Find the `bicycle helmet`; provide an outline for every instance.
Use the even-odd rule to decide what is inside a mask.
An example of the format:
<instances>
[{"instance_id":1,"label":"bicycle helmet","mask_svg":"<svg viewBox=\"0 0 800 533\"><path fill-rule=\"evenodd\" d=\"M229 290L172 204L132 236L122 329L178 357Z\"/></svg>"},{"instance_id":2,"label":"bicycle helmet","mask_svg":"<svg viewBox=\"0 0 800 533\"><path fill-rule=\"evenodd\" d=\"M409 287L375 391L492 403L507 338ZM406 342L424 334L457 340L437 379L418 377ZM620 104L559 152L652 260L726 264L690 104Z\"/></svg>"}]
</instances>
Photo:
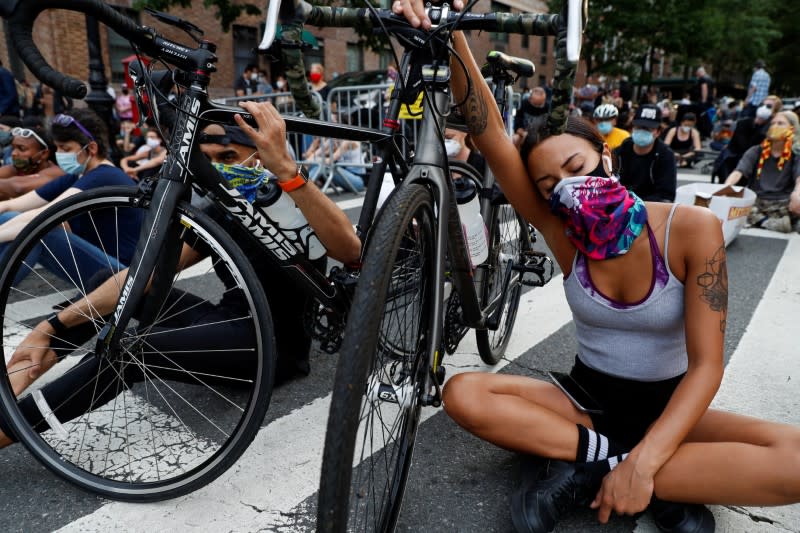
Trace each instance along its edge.
<instances>
[{"instance_id":1,"label":"bicycle helmet","mask_svg":"<svg viewBox=\"0 0 800 533\"><path fill-rule=\"evenodd\" d=\"M594 110L593 115L595 119L605 120L609 120L618 117L619 112L616 106L612 104L602 104Z\"/></svg>"}]
</instances>

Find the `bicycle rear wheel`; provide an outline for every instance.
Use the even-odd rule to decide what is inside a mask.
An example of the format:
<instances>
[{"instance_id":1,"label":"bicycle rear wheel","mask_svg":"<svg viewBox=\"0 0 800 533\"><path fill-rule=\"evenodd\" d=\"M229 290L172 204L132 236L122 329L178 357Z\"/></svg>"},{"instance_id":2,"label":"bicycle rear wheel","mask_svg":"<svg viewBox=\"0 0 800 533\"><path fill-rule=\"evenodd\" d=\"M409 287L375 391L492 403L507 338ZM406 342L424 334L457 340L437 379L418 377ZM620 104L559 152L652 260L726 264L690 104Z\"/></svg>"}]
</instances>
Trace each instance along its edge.
<instances>
[{"instance_id":1,"label":"bicycle rear wheel","mask_svg":"<svg viewBox=\"0 0 800 533\"><path fill-rule=\"evenodd\" d=\"M325 443L318 509L318 531L393 531L398 518L419 422L423 382L430 368L428 359L432 328L432 300L435 234L432 195L423 185L405 185L391 197L375 224L366 253L364 265L354 297L342 347L333 391Z\"/></svg>"},{"instance_id":2,"label":"bicycle rear wheel","mask_svg":"<svg viewBox=\"0 0 800 533\"><path fill-rule=\"evenodd\" d=\"M487 306L502 296L503 285L509 262L519 265L524 261L523 254L532 248L527 222L509 205L496 206L490 225L489 258L484 265L483 282L479 291L483 307ZM522 290L522 276L520 272L512 271L500 317L498 330L476 330L476 341L481 358L485 363L494 365L500 361L508 344L515 321Z\"/></svg>"},{"instance_id":3,"label":"bicycle rear wheel","mask_svg":"<svg viewBox=\"0 0 800 533\"><path fill-rule=\"evenodd\" d=\"M152 325L140 327L136 312L116 350L103 353L101 336L118 301L125 275L119 274L139 233L137 225L148 205L138 203L136 189L113 187L78 194L44 212L27 227L6 251L0 270L0 305L4 341L0 369L0 407L15 436L49 469L77 486L116 500L151 501L174 497L202 487L227 469L242 454L259 429L270 400L275 354L271 317L261 285L245 255L215 221L185 204L178 205L175 222L180 227L179 244L203 253L206 258L172 276L170 289ZM21 392L18 381L31 365L27 361L8 367L10 355L34 348L42 317L78 301L101 284L111 292L110 306L84 306L84 324L44 338L55 363L41 369L41 376Z\"/></svg>"}]
</instances>

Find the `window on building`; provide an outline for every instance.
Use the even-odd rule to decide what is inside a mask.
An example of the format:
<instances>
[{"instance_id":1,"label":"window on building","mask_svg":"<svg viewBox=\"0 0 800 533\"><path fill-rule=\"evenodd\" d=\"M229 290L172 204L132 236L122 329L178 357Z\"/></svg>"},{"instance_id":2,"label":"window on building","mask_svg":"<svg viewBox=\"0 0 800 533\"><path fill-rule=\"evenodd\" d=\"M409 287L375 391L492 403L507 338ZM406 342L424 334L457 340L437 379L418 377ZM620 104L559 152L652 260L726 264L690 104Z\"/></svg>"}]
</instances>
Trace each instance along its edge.
<instances>
[{"instance_id":1,"label":"window on building","mask_svg":"<svg viewBox=\"0 0 800 533\"><path fill-rule=\"evenodd\" d=\"M521 38L521 47L524 49L528 49L530 44L530 42L529 35L522 35Z\"/></svg>"},{"instance_id":2,"label":"window on building","mask_svg":"<svg viewBox=\"0 0 800 533\"><path fill-rule=\"evenodd\" d=\"M493 0L491 3L491 11L489 11L493 13L506 12L511 12L508 6L502 3ZM509 34L505 33L500 33L490 32L489 35L491 41L498 42L509 43Z\"/></svg>"},{"instance_id":3,"label":"window on building","mask_svg":"<svg viewBox=\"0 0 800 533\"><path fill-rule=\"evenodd\" d=\"M364 70L364 62L363 49L358 43L348 43L346 53L346 72L355 72Z\"/></svg>"},{"instance_id":4,"label":"window on building","mask_svg":"<svg viewBox=\"0 0 800 533\"><path fill-rule=\"evenodd\" d=\"M240 76L248 64L258 64L258 58L254 51L257 47L258 43L258 31L256 27L238 25L234 25L232 29L234 64L234 76Z\"/></svg>"},{"instance_id":5,"label":"window on building","mask_svg":"<svg viewBox=\"0 0 800 533\"><path fill-rule=\"evenodd\" d=\"M121 84L125 79L125 68L123 65L122 60L134 53L128 41L117 33L109 28L107 29L108 45L108 58L111 74L111 83L115 85ZM114 7L119 11L139 24L140 20L139 13L131 9L120 7Z\"/></svg>"}]
</instances>

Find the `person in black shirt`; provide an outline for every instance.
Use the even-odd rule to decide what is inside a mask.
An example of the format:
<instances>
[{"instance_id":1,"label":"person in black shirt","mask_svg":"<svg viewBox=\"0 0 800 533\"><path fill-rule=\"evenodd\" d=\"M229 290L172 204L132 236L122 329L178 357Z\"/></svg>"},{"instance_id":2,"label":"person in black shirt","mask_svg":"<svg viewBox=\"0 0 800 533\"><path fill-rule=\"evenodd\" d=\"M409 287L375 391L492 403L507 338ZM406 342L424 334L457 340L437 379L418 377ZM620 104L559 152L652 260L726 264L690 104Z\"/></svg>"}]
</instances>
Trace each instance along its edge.
<instances>
[{"instance_id":1,"label":"person in black shirt","mask_svg":"<svg viewBox=\"0 0 800 533\"><path fill-rule=\"evenodd\" d=\"M620 165L620 182L644 201L671 202L675 199L677 183L677 170L675 157L672 151L658 136L660 125L660 112L657 106L646 104L639 107L634 118L632 135L614 152Z\"/></svg>"},{"instance_id":2,"label":"person in black shirt","mask_svg":"<svg viewBox=\"0 0 800 533\"><path fill-rule=\"evenodd\" d=\"M696 126L703 138L710 136L713 117L711 114L714 107L714 81L706 72L703 66L699 66L696 71L696 81L690 92L690 97L698 120Z\"/></svg>"},{"instance_id":3,"label":"person in black shirt","mask_svg":"<svg viewBox=\"0 0 800 533\"><path fill-rule=\"evenodd\" d=\"M258 67L254 64L248 64L245 68L241 76L236 79L234 83L234 89L237 97L248 96L257 93L258 77Z\"/></svg>"},{"instance_id":4,"label":"person in black shirt","mask_svg":"<svg viewBox=\"0 0 800 533\"><path fill-rule=\"evenodd\" d=\"M531 92L528 98L522 101L514 119L514 134L513 141L516 146L520 145L525 136L526 132L533 122L535 118L543 115L548 112L547 99L547 95L543 87L534 87Z\"/></svg>"}]
</instances>

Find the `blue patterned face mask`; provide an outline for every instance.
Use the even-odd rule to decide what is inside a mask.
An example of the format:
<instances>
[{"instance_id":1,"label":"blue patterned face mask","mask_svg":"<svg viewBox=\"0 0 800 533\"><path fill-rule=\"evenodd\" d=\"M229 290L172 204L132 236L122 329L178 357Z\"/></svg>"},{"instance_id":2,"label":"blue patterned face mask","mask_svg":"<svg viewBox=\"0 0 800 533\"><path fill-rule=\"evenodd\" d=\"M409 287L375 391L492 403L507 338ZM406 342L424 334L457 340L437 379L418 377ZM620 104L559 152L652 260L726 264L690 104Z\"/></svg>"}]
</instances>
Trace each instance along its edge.
<instances>
[{"instance_id":1,"label":"blue patterned face mask","mask_svg":"<svg viewBox=\"0 0 800 533\"><path fill-rule=\"evenodd\" d=\"M255 200L258 189L265 180L267 176L267 170L260 166L249 167L241 164L234 164L212 163L213 166L228 183L237 190L251 203Z\"/></svg>"}]
</instances>

